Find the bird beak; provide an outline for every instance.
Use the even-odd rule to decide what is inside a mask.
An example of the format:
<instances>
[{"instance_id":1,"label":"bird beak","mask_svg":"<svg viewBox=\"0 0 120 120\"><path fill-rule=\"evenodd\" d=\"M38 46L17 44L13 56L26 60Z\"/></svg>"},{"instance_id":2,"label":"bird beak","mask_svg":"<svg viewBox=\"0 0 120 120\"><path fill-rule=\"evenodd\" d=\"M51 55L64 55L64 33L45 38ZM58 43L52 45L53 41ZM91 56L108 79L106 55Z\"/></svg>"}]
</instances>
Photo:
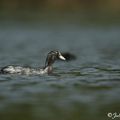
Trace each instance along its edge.
<instances>
[{"instance_id":1,"label":"bird beak","mask_svg":"<svg viewBox=\"0 0 120 120\"><path fill-rule=\"evenodd\" d=\"M59 58L62 60L66 60L66 58L64 58L60 53Z\"/></svg>"}]
</instances>

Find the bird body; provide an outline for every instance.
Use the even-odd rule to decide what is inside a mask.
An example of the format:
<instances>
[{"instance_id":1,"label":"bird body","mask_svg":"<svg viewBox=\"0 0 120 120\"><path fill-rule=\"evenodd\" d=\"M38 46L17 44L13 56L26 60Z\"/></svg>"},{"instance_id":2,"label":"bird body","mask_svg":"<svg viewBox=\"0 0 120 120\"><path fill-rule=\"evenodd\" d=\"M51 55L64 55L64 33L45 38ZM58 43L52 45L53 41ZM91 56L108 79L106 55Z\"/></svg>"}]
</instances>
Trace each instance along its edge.
<instances>
[{"instance_id":1,"label":"bird body","mask_svg":"<svg viewBox=\"0 0 120 120\"><path fill-rule=\"evenodd\" d=\"M47 73L50 74L51 73L53 69L52 68L53 63L58 59L65 60L65 59L61 54L59 51L52 51L48 53L45 64L45 67L41 68L37 68L25 67L19 66L9 65L5 67L1 68L0 73L3 74L27 74L25 75L34 74L43 74Z\"/></svg>"}]
</instances>

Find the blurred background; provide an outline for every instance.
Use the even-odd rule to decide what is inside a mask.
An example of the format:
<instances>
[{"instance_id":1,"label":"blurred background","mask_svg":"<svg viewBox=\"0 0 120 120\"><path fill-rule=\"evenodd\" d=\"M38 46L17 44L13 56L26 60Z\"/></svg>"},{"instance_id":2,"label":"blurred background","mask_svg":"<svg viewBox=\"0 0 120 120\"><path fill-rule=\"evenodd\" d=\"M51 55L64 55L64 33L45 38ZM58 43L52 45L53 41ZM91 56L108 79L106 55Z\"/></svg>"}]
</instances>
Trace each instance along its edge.
<instances>
[{"instance_id":1,"label":"blurred background","mask_svg":"<svg viewBox=\"0 0 120 120\"><path fill-rule=\"evenodd\" d=\"M32 21L32 20L39 21L47 21L49 18L49 22L55 21L53 22L59 22L64 20L68 22L74 22L81 23L81 22L86 24L90 22L92 24L99 23L108 24L113 23L113 22L118 24L119 22L120 16L119 18L120 6L119 8L120 1L118 0L90 0L92 1L86 0L43 0L24 0L26 1L20 0L1 0L0 3L0 14L1 20L7 19L14 20L25 21L23 20Z\"/></svg>"},{"instance_id":2,"label":"blurred background","mask_svg":"<svg viewBox=\"0 0 120 120\"><path fill-rule=\"evenodd\" d=\"M74 56L74 59L71 58L69 62L62 62L58 61L54 66L54 75L35 76L5 75L0 75L0 120L72 120L86 120L90 119L95 120L104 120L109 119L111 120L115 113L120 114L120 95L119 97L120 89L120 42L120 0L0 0L0 67L12 64L15 65L27 65L34 67L44 66L47 53L52 50L59 50L64 53L69 53Z\"/></svg>"}]
</instances>

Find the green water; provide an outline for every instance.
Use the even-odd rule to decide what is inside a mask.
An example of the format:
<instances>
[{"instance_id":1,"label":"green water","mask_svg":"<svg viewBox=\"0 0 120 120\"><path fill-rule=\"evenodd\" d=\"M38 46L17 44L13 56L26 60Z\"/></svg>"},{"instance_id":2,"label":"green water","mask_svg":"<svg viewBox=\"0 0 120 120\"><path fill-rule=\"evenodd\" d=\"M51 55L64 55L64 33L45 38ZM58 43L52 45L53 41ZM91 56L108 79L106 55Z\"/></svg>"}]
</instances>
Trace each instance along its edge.
<instances>
[{"instance_id":1,"label":"green water","mask_svg":"<svg viewBox=\"0 0 120 120\"><path fill-rule=\"evenodd\" d=\"M120 29L119 25L108 25L106 26L102 25L94 26L90 24L88 26L76 23L58 22L56 23L45 20L46 21L28 22L12 21L2 20L0 23L0 67L12 64L17 65L28 65L32 67L44 66L45 59L48 52L55 49L59 50L63 52L69 52L75 55L77 59L72 61L66 62L61 62L59 61L54 64L54 70L52 75L46 75L39 76L30 75L32 76L12 75L0 75L0 120L67 120L107 120L112 119L107 116L108 113L120 113Z\"/></svg>"}]
</instances>

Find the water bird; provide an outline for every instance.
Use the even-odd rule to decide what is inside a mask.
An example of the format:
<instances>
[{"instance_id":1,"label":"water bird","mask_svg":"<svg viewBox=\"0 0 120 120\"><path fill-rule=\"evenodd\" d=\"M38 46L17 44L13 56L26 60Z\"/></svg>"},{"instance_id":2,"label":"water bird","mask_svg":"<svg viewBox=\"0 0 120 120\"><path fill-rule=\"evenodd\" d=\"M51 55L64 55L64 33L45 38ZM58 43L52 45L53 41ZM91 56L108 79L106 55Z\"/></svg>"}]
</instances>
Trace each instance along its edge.
<instances>
[{"instance_id":1,"label":"water bird","mask_svg":"<svg viewBox=\"0 0 120 120\"><path fill-rule=\"evenodd\" d=\"M0 69L0 73L3 74L24 74L28 75L33 74L47 74L45 73L49 74L52 73L53 69L53 67L52 66L55 61L60 59L61 60L66 60L65 56L64 58L63 55L58 51L50 51L47 56L45 63L45 66L42 68L37 68L25 67L19 66L9 65L4 67Z\"/></svg>"}]
</instances>

